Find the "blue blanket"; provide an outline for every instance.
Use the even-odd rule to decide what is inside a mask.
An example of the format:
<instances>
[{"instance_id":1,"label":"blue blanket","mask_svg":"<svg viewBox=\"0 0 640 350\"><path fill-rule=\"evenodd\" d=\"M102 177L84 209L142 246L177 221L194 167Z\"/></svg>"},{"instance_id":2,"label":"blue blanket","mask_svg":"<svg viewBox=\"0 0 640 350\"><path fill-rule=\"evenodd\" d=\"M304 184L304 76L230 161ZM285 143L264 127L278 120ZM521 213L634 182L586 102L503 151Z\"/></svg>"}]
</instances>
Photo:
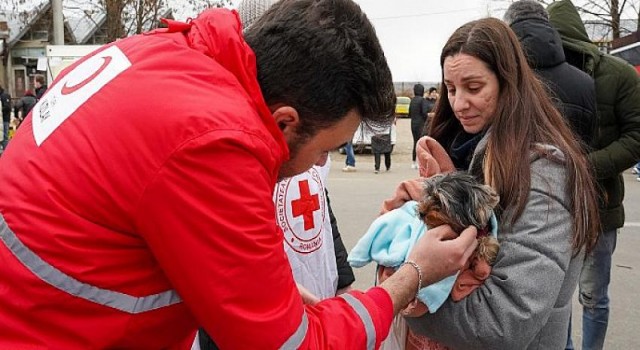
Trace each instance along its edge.
<instances>
[{"instance_id":1,"label":"blue blanket","mask_svg":"<svg viewBox=\"0 0 640 350\"><path fill-rule=\"evenodd\" d=\"M362 267L373 261L380 265L390 267L397 267L406 260L407 255L419 238L423 235L427 228L423 221L419 217L417 213L417 201L409 201L399 208L388 212L376 219L370 226L368 230L349 253L348 260L352 267ZM435 312L446 300L450 293L457 277L457 273L432 285L422 288L418 294L418 299L427 305L431 313ZM492 230L491 235L497 238L497 221L494 214L491 218Z\"/></svg>"}]
</instances>

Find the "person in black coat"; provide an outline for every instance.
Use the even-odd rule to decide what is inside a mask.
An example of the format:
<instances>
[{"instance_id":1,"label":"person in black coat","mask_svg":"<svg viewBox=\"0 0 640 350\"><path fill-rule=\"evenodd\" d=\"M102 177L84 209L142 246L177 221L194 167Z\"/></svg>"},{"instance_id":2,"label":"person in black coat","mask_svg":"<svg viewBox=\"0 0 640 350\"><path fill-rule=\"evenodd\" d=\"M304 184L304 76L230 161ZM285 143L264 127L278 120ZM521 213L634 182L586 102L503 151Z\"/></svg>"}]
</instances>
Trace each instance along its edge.
<instances>
[{"instance_id":1,"label":"person in black coat","mask_svg":"<svg viewBox=\"0 0 640 350\"><path fill-rule=\"evenodd\" d=\"M1 142L2 147L3 151L7 146L8 140L10 122L11 108L11 96L7 93L1 85L0 88L0 103L2 116L3 128L3 138Z\"/></svg>"},{"instance_id":2,"label":"person in black coat","mask_svg":"<svg viewBox=\"0 0 640 350\"><path fill-rule=\"evenodd\" d=\"M414 84L414 97L411 99L409 107L409 116L411 120L411 128L413 139L412 164L412 168L417 169L416 156L416 146L419 139L425 135L425 127L427 118L427 114L430 110L428 102L424 98L424 86L421 84Z\"/></svg>"},{"instance_id":3,"label":"person in black coat","mask_svg":"<svg viewBox=\"0 0 640 350\"><path fill-rule=\"evenodd\" d=\"M40 100L44 94L48 87L45 83L45 77L41 75L37 75L34 82L35 88L35 96L37 100Z\"/></svg>"},{"instance_id":4,"label":"person in black coat","mask_svg":"<svg viewBox=\"0 0 640 350\"><path fill-rule=\"evenodd\" d=\"M37 101L34 93L30 90L26 90L23 97L15 104L14 111L14 115L20 124L25 118L28 114L35 105Z\"/></svg>"},{"instance_id":5,"label":"person in black coat","mask_svg":"<svg viewBox=\"0 0 640 350\"><path fill-rule=\"evenodd\" d=\"M550 24L546 10L540 3L532 0L523 0L512 3L505 13L504 20L516 34L526 54L530 66L547 87L552 98L557 101L556 106L565 117L576 134L582 141L586 150L592 145L597 121L595 85L594 80L587 74L567 63L564 52L560 35Z\"/></svg>"}]
</instances>

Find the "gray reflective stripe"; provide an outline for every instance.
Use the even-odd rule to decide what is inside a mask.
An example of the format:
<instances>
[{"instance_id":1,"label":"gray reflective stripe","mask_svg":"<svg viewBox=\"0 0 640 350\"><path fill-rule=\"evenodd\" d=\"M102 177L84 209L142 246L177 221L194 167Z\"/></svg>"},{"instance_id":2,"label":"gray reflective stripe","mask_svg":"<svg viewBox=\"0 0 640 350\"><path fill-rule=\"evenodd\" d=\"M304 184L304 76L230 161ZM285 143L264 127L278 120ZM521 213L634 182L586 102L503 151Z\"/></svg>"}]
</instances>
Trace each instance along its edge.
<instances>
[{"instance_id":1,"label":"gray reflective stripe","mask_svg":"<svg viewBox=\"0 0 640 350\"><path fill-rule=\"evenodd\" d=\"M62 291L80 298L125 312L135 314L166 307L183 301L175 291L171 290L144 297L136 297L114 291L99 288L79 281L57 269L43 260L21 242L15 234L7 225L4 219L0 214L0 238L17 259L36 276L45 282Z\"/></svg>"},{"instance_id":2,"label":"gray reflective stripe","mask_svg":"<svg viewBox=\"0 0 640 350\"><path fill-rule=\"evenodd\" d=\"M306 336L308 328L308 320L306 312L303 312L302 319L298 328L290 338L284 343L280 349L287 350L291 349L293 350L299 348L303 341Z\"/></svg>"},{"instance_id":3,"label":"gray reflective stripe","mask_svg":"<svg viewBox=\"0 0 640 350\"><path fill-rule=\"evenodd\" d=\"M370 315L368 311L361 301L360 301L353 296L347 293L345 293L339 296L346 300L349 305L353 308L363 322L365 328L367 340L367 350L372 350L375 348L376 338L376 334L374 325Z\"/></svg>"}]
</instances>

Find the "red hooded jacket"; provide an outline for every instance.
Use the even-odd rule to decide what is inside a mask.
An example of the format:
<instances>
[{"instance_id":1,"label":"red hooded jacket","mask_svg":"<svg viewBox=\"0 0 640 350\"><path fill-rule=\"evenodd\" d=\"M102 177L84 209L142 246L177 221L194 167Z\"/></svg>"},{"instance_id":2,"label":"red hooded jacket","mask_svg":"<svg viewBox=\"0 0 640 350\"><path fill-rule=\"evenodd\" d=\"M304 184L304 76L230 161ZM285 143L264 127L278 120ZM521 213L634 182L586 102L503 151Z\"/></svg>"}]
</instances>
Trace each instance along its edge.
<instances>
[{"instance_id":1,"label":"red hooded jacket","mask_svg":"<svg viewBox=\"0 0 640 350\"><path fill-rule=\"evenodd\" d=\"M108 348L157 349L189 343L197 325L203 326L222 349L328 348L357 349L377 347L388 332L393 314L389 294L377 287L365 293L355 292L308 307L302 305L283 248L283 235L276 223L272 195L280 164L289 157L287 146L263 99L256 77L255 57L242 38L238 16L229 10L210 10L188 24L172 23L168 29L120 40L89 55L65 70L34 108L0 159L0 349L97 349Z\"/></svg>"}]
</instances>

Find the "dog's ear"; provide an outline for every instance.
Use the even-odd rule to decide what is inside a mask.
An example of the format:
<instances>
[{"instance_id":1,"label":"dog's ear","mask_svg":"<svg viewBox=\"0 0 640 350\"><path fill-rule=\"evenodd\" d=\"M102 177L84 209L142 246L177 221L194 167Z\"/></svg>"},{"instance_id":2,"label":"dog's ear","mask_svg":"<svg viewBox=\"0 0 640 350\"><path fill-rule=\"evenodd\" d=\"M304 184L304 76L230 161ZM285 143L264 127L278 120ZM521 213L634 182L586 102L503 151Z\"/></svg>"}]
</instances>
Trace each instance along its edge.
<instances>
[{"instance_id":1,"label":"dog's ear","mask_svg":"<svg viewBox=\"0 0 640 350\"><path fill-rule=\"evenodd\" d=\"M486 201L487 205L493 208L497 206L500 198L493 188L488 185L482 185L483 189L483 191L487 197L486 196Z\"/></svg>"},{"instance_id":2,"label":"dog's ear","mask_svg":"<svg viewBox=\"0 0 640 350\"><path fill-rule=\"evenodd\" d=\"M439 226L443 224L450 224L451 219L444 214L437 198L430 197L426 197L424 200L419 202L417 207L417 211L420 218L427 226L429 228L433 228Z\"/></svg>"},{"instance_id":3,"label":"dog's ear","mask_svg":"<svg viewBox=\"0 0 640 350\"><path fill-rule=\"evenodd\" d=\"M475 210L476 214L480 216L478 219L483 223L487 223L489 220L494 208L498 205L499 201L499 197L493 188L488 185L478 184L473 192L473 198L471 202L478 206Z\"/></svg>"},{"instance_id":4,"label":"dog's ear","mask_svg":"<svg viewBox=\"0 0 640 350\"><path fill-rule=\"evenodd\" d=\"M433 228L441 225L448 224L451 226L452 223L450 218L448 217L442 212L434 210L430 210L432 211L427 212L424 218L424 221L428 228ZM454 227L455 225L451 227L455 232L459 227Z\"/></svg>"}]
</instances>

